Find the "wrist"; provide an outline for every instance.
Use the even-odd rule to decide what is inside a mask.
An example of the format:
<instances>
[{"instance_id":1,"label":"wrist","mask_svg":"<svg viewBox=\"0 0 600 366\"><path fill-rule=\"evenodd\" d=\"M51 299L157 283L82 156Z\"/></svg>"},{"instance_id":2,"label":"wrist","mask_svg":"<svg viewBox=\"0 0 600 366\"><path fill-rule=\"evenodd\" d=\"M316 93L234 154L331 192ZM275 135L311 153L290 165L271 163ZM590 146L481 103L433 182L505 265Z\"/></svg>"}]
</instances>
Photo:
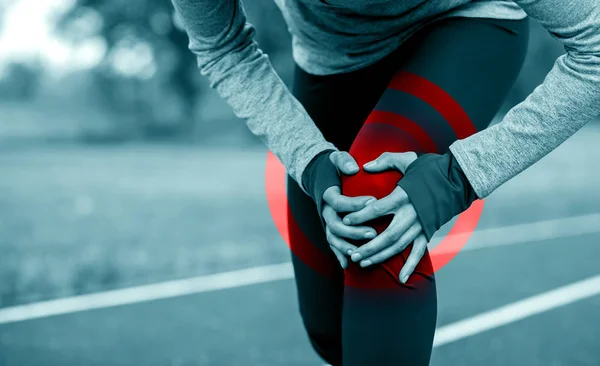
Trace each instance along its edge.
<instances>
[{"instance_id":1,"label":"wrist","mask_svg":"<svg viewBox=\"0 0 600 366\"><path fill-rule=\"evenodd\" d=\"M316 155L308 164L302 175L302 185L304 189L314 201L317 207L318 213L324 226L322 218L323 196L324 192L329 188L333 186L341 187L341 182L337 168L330 160L330 156L335 150L332 149L323 151Z\"/></svg>"},{"instance_id":2,"label":"wrist","mask_svg":"<svg viewBox=\"0 0 600 366\"><path fill-rule=\"evenodd\" d=\"M450 151L442 155L433 153L423 154L408 167L403 178L399 180L398 184L407 194L414 208L421 223L422 230L428 241L438 229L454 217L467 209L477 197L472 187L458 163Z\"/></svg>"}]
</instances>

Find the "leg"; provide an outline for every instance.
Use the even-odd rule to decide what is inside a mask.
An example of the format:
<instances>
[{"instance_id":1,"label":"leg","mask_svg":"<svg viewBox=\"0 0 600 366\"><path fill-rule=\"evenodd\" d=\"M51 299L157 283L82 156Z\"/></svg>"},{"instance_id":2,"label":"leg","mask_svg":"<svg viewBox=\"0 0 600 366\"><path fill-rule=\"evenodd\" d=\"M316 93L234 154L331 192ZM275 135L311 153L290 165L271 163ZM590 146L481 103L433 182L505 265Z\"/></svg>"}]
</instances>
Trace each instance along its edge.
<instances>
[{"instance_id":1,"label":"leg","mask_svg":"<svg viewBox=\"0 0 600 366\"><path fill-rule=\"evenodd\" d=\"M479 131L487 127L498 110L521 68L527 43L528 22L462 18L451 18L431 25L416 34L395 53L398 73L393 78L396 83L408 73L425 79L435 84L457 101ZM432 265L427 253L406 286L402 285L396 277L411 247L405 252L373 268L363 269L354 264L346 271L342 323L343 362L345 366L370 364L428 366L436 323L437 302L434 276L422 275L428 272L422 269ZM458 138L440 113L423 101L409 94L389 88L383 93L375 109L400 115L416 124L429 135L438 152L446 152L449 145ZM349 150L360 165L386 151L425 151L408 132L387 130L378 124L364 124ZM397 175L372 175L362 172L343 181L343 191L356 195L391 192L397 181ZM355 287L357 283L375 285L375 281L387 288L376 290Z\"/></svg>"},{"instance_id":2,"label":"leg","mask_svg":"<svg viewBox=\"0 0 600 366\"><path fill-rule=\"evenodd\" d=\"M292 248L292 259L295 275L300 314L311 343L316 352L330 364L340 364L341 356L341 313L343 290L343 271L333 253L330 251L316 211L315 205L311 198L302 192L298 184L288 175L287 182L287 193L289 205L288 213L289 229L290 244ZM327 276L315 270L307 263L296 255L302 246L314 246L313 250L326 259L324 261L330 272Z\"/></svg>"},{"instance_id":3,"label":"leg","mask_svg":"<svg viewBox=\"0 0 600 366\"><path fill-rule=\"evenodd\" d=\"M304 325L312 345L319 355L332 365L341 365L342 347L342 306L344 286L344 273L327 242L314 203L310 197L303 193L297 183L288 176L287 189L289 208L288 216L290 240L300 311ZM381 94L385 90L390 74L384 74L375 68L343 75L321 76L310 75L296 67L293 92L315 122L326 138L342 150L348 150L367 116L375 106ZM312 250L330 270L328 275L324 275L299 258L294 252Z\"/></svg>"}]
</instances>

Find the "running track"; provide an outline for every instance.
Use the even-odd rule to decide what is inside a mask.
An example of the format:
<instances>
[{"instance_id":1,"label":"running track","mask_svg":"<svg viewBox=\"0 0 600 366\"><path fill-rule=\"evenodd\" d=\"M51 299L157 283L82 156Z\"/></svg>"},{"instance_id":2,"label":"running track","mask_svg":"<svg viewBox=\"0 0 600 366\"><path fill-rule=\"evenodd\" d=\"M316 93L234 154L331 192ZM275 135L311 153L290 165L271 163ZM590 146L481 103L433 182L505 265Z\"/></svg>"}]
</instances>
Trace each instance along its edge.
<instances>
[{"instance_id":1,"label":"running track","mask_svg":"<svg viewBox=\"0 0 600 366\"><path fill-rule=\"evenodd\" d=\"M494 217L484 218L464 251L438 273L439 315L436 342L431 366L454 365L543 365L588 366L600 364L600 265L600 221L597 188L599 175L589 170L576 169L559 179L564 170L573 166L573 161L588 167L596 166L597 157L582 153L582 146L590 149L597 144L598 130L585 127L586 133L577 136L539 164L538 168L501 188L489 201L488 212L502 212L500 224ZM270 267L256 267L245 272L232 272L139 288L124 289L122 293L104 293L23 307L0 309L0 366L58 365L323 365L310 348L300 323L289 262ZM530 184L536 187L529 196L508 206L505 193L527 188ZM557 207L565 208L563 215L549 210ZM579 196L573 196L573 186L580 187ZM576 172L583 172L584 181L575 177ZM547 185L539 185L539 179L547 181ZM532 204L538 205L536 210L530 210Z\"/></svg>"},{"instance_id":2,"label":"running track","mask_svg":"<svg viewBox=\"0 0 600 366\"><path fill-rule=\"evenodd\" d=\"M95 298L66 299L61 303L38 304L38 319L30 319L35 309L19 307L0 310L0 365L24 365L319 365L323 363L312 352L302 331L296 309L294 289L289 263L275 266L255 268L250 272L198 278L146 288L128 289L129 300L106 293ZM506 230L506 240L493 239L496 235L490 229L481 231L480 241L495 240L495 244L485 247L472 244L438 274L440 305L437 336L432 365L596 365L600 359L597 343L600 338L600 272L596 259L600 253L600 228L592 225L599 216L587 215L576 219L580 227L558 238L550 237L540 240L527 240L525 226L514 226ZM119 305L92 310L87 309L112 298L115 302L97 306ZM556 225L572 226L573 220L552 221ZM53 308L68 314L50 316ZM539 229L550 221L532 224ZM173 288L196 285L176 292ZM149 296L166 298L152 300Z\"/></svg>"}]
</instances>

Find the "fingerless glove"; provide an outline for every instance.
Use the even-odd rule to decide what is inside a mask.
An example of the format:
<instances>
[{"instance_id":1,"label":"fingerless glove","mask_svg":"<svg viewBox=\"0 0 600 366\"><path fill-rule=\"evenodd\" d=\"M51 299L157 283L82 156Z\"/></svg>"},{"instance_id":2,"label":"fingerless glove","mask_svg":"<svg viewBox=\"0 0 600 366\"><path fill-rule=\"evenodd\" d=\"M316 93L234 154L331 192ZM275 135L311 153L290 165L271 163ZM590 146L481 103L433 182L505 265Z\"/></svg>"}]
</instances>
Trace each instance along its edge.
<instances>
[{"instance_id":1,"label":"fingerless glove","mask_svg":"<svg viewBox=\"0 0 600 366\"><path fill-rule=\"evenodd\" d=\"M306 192L308 192L316 205L323 229L325 229L325 222L322 215L323 205L323 195L326 190L333 186L337 186L341 188L341 182L337 168L331 161L329 157L334 150L325 150L318 154L309 162L302 175L302 184Z\"/></svg>"},{"instance_id":2,"label":"fingerless glove","mask_svg":"<svg viewBox=\"0 0 600 366\"><path fill-rule=\"evenodd\" d=\"M414 208L421 223L423 233L429 242L437 230L455 216L466 210L477 198L476 194L457 161L450 151L442 155L433 153L417 154L418 158L408 166L404 175L397 184L406 192Z\"/></svg>"}]
</instances>

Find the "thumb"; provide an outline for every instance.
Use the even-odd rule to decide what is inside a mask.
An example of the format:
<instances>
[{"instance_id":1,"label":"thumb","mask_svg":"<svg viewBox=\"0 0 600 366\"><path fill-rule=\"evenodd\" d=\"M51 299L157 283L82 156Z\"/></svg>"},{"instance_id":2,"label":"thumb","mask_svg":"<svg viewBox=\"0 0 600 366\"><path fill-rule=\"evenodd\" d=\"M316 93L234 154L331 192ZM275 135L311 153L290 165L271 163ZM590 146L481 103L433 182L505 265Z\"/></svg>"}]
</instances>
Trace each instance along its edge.
<instances>
[{"instance_id":1,"label":"thumb","mask_svg":"<svg viewBox=\"0 0 600 366\"><path fill-rule=\"evenodd\" d=\"M342 151L337 151L330 154L330 159L335 166L337 167L340 172L346 175L353 175L359 171L358 165L355 160L348 152Z\"/></svg>"},{"instance_id":2,"label":"thumb","mask_svg":"<svg viewBox=\"0 0 600 366\"><path fill-rule=\"evenodd\" d=\"M367 163L363 166L366 171L373 172L380 172L385 170L394 169L398 170L404 174L406 170L411 163L417 159L417 154L414 152L392 153L388 152L383 152L377 159Z\"/></svg>"}]
</instances>

